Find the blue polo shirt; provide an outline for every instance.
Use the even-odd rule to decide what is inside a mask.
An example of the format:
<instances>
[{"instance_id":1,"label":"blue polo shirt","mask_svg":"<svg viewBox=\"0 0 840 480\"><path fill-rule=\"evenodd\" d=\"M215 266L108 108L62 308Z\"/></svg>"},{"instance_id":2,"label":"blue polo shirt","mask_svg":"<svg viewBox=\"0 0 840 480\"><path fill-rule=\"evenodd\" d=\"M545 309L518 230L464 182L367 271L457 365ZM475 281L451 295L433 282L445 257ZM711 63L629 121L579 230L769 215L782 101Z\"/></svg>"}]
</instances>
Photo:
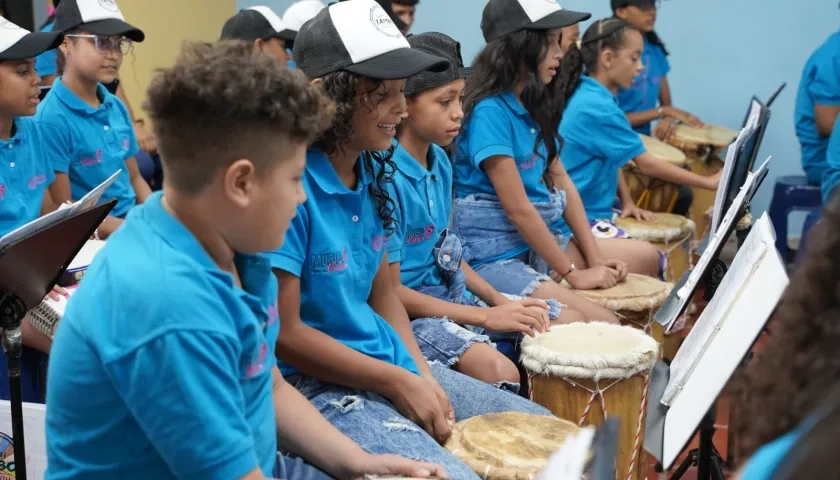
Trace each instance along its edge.
<instances>
[{"instance_id":1,"label":"blue polo shirt","mask_svg":"<svg viewBox=\"0 0 840 480\"><path fill-rule=\"evenodd\" d=\"M9 140L0 140L0 236L40 217L45 191L55 178L53 171L42 150L42 142L34 121L31 117L20 117L14 120L14 134Z\"/></svg>"},{"instance_id":2,"label":"blue polo shirt","mask_svg":"<svg viewBox=\"0 0 840 480\"><path fill-rule=\"evenodd\" d=\"M276 459L276 427L272 396L274 348L280 327L276 307L278 288L268 260L264 255L237 255L235 260L243 288L236 287L233 276L221 270L186 227L163 209L161 193L155 193L129 215L125 223L97 256L69 305L52 347L48 379L46 433L49 462L46 480L85 478L91 480L135 479L224 480L239 478L257 467L270 479Z\"/></svg>"},{"instance_id":3,"label":"blue polo shirt","mask_svg":"<svg viewBox=\"0 0 840 480\"><path fill-rule=\"evenodd\" d=\"M442 284L442 279L433 256L433 250L441 231L448 227L452 202L452 168L448 157L442 148L433 144L427 153L428 171L400 146L396 147L393 158L397 166L397 170L394 176L393 188L396 205L395 217L398 222L397 230L389 241L389 262L401 262L401 283L410 288L417 288L421 286L437 286Z\"/></svg>"},{"instance_id":4,"label":"blue polo shirt","mask_svg":"<svg viewBox=\"0 0 840 480\"><path fill-rule=\"evenodd\" d=\"M798 429L790 432L763 446L758 450L754 454L748 461L743 468L739 477L740 480L770 480L799 440L801 435Z\"/></svg>"},{"instance_id":5,"label":"blue polo shirt","mask_svg":"<svg viewBox=\"0 0 840 480\"><path fill-rule=\"evenodd\" d=\"M590 221L613 218L612 207L618 191L618 172L626 163L646 151L639 134L634 131L612 93L597 80L584 76L579 87L569 100L561 122L560 133L565 142L559 157L579 192ZM563 221L563 230L568 233L570 228Z\"/></svg>"},{"instance_id":6,"label":"blue polo shirt","mask_svg":"<svg viewBox=\"0 0 840 480\"><path fill-rule=\"evenodd\" d=\"M801 146L801 161L802 167L811 182L819 185L826 167L826 151L828 144L828 137L821 136L817 130L814 107L818 104L829 106L840 106L840 30L829 37L811 56L804 67L797 95L794 114L795 130Z\"/></svg>"},{"instance_id":7,"label":"blue polo shirt","mask_svg":"<svg viewBox=\"0 0 840 480\"><path fill-rule=\"evenodd\" d=\"M832 193L835 188L840 182L840 121L836 121L827 148L826 158L827 162L827 168L823 175L821 189L824 203L828 203Z\"/></svg>"},{"instance_id":8,"label":"blue polo shirt","mask_svg":"<svg viewBox=\"0 0 840 480\"><path fill-rule=\"evenodd\" d=\"M507 91L499 95L486 98L478 103L468 117L456 142L455 152L453 156L455 194L457 198L464 198L472 194L485 194L496 195L495 189L483 169L482 162L491 157L500 155L510 157L515 160L520 176L528 197L532 202L546 202L550 200L549 191L542 178L547 162L544 144L539 147L539 155L534 153L534 149L538 133L538 127L513 92Z\"/></svg>"},{"instance_id":9,"label":"blue polo shirt","mask_svg":"<svg viewBox=\"0 0 840 480\"><path fill-rule=\"evenodd\" d=\"M671 67L664 49L660 46L652 44L645 38L641 60L643 64L643 70L637 75L629 89L619 91L618 98L619 106L624 113L633 113L658 108L662 81L670 71ZM637 126L634 131L647 135L651 135L651 123Z\"/></svg>"},{"instance_id":10,"label":"blue polo shirt","mask_svg":"<svg viewBox=\"0 0 840 480\"><path fill-rule=\"evenodd\" d=\"M292 221L282 248L269 254L273 267L297 276L300 280L300 317L305 324L326 334L354 350L379 360L402 367L419 375L416 364L396 331L367 304L373 282L387 249L388 237L368 189L373 179L362 166L362 157L356 164L358 182L356 188L350 189L345 186L322 151L314 149L308 152L303 182L308 200L298 207L296 216ZM295 367L280 361L279 365L284 376L295 373Z\"/></svg>"},{"instance_id":11,"label":"blue polo shirt","mask_svg":"<svg viewBox=\"0 0 840 480\"><path fill-rule=\"evenodd\" d=\"M50 49L35 58L35 69L39 76L44 77L57 74L57 62L56 60L57 56L56 49ZM50 22L41 29L41 32L52 32L54 27L54 22Z\"/></svg>"},{"instance_id":12,"label":"blue polo shirt","mask_svg":"<svg viewBox=\"0 0 840 480\"><path fill-rule=\"evenodd\" d=\"M73 200L78 200L118 170L123 169L118 178L103 194L103 200L117 199L118 203L110 214L116 217L124 217L137 201L125 161L138 153L139 149L128 110L116 96L109 93L101 83L97 88L101 104L99 108L90 107L61 82L62 78L58 77L44 100L40 104L35 118L43 138L45 154L56 172L68 174Z\"/></svg>"}]
</instances>

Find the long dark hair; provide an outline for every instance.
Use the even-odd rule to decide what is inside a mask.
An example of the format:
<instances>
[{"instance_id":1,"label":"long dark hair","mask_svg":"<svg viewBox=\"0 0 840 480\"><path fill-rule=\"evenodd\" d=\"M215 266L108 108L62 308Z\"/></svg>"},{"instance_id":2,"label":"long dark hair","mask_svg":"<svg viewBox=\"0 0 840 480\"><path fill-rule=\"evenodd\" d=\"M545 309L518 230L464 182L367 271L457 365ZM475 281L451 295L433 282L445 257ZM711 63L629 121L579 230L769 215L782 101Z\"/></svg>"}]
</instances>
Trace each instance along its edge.
<instances>
[{"instance_id":1,"label":"long dark hair","mask_svg":"<svg viewBox=\"0 0 840 480\"><path fill-rule=\"evenodd\" d=\"M758 413L747 421L738 422L740 454L746 458L760 446L775 439L796 427L825 398L828 387L840 380L840 356L837 352L840 341L840 271L836 268L840 263L840 194L834 194L830 202L826 204L820 221L809 233L808 251L792 275L788 286L770 323L773 334L765 348L747 366L736 382L739 407L739 411Z\"/></svg>"},{"instance_id":2,"label":"long dark hair","mask_svg":"<svg viewBox=\"0 0 840 480\"><path fill-rule=\"evenodd\" d=\"M561 63L559 77L559 89L564 99L563 104L565 105L574 93L580 84L582 75L594 73L597 69L600 53L605 49L618 50L624 45L625 35L628 30L638 30L625 21L616 16L596 21L589 27L581 38L580 47L574 44L570 46Z\"/></svg>"},{"instance_id":3,"label":"long dark hair","mask_svg":"<svg viewBox=\"0 0 840 480\"><path fill-rule=\"evenodd\" d=\"M371 87L363 96L362 107L374 111L379 100L369 98L372 96L387 95L387 90L383 93L377 92L382 88L387 88L382 81L361 77L345 71L337 71L321 78L323 87L328 96L336 102L336 111L332 126L323 133L313 144L328 156L339 152L353 136L352 120L354 112L354 100L359 82L369 82ZM383 223L384 228L389 235L395 232L396 222L394 215L396 204L389 196L386 184L393 181L396 165L392 159L394 148L392 147L383 152L373 152L363 151L362 156L362 164L367 174L375 179L369 186L369 192L375 203L377 211Z\"/></svg>"},{"instance_id":4,"label":"long dark hair","mask_svg":"<svg viewBox=\"0 0 840 480\"><path fill-rule=\"evenodd\" d=\"M668 56L669 52L666 48L664 43L655 31L651 31L649 32L645 32L644 36L647 42L653 45L660 47L663 51L666 56Z\"/></svg>"},{"instance_id":5,"label":"long dark hair","mask_svg":"<svg viewBox=\"0 0 840 480\"><path fill-rule=\"evenodd\" d=\"M472 66L473 74L466 82L464 102L465 126L472 111L481 100L500 94L512 88L520 82L523 69L528 73L527 85L520 96L526 110L539 129L534 148L535 154L543 156L539 150L540 144L544 145L546 152L546 168L543 174L543 179L549 187L554 186L548 172L551 161L557 157L562 141L558 131L564 105L555 90L556 76L548 85L544 85L538 74L540 64L549 51L547 31L524 29L488 43L476 58Z\"/></svg>"}]
</instances>

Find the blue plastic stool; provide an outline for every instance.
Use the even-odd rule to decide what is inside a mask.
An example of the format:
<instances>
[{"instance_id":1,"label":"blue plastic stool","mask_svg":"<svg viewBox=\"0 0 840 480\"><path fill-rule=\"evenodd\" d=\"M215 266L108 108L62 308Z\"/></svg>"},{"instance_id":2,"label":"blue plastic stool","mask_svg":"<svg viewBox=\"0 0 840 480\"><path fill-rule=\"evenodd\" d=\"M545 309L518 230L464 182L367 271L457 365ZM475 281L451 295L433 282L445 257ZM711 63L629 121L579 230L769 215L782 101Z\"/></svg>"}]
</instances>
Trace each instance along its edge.
<instances>
[{"instance_id":1,"label":"blue plastic stool","mask_svg":"<svg viewBox=\"0 0 840 480\"><path fill-rule=\"evenodd\" d=\"M796 256L796 264L800 263L807 251L810 233L812 229L818 222L821 216L821 209L812 209L808 214L804 222L802 236Z\"/></svg>"},{"instance_id":2,"label":"blue plastic stool","mask_svg":"<svg viewBox=\"0 0 840 480\"><path fill-rule=\"evenodd\" d=\"M819 185L810 184L807 177L798 175L779 177L776 181L770 207L769 215L776 232L776 247L783 260L787 262L788 254L788 216L793 211L819 209L822 203L821 198L821 190Z\"/></svg>"}]
</instances>

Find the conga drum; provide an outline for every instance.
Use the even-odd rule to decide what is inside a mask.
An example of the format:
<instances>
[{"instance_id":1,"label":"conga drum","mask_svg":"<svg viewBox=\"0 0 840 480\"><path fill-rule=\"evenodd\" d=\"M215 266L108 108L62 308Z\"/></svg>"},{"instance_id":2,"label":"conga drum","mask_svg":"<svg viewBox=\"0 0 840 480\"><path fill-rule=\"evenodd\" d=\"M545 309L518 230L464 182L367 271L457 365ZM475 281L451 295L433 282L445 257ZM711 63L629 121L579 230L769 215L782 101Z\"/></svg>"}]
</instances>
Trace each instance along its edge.
<instances>
[{"instance_id":1,"label":"conga drum","mask_svg":"<svg viewBox=\"0 0 840 480\"><path fill-rule=\"evenodd\" d=\"M487 414L467 419L457 423L453 428L451 437L446 441L444 447L482 478L488 480L532 480L547 463L550 457L563 443L568 435L580 430L574 423L554 417L528 414L516 412Z\"/></svg>"},{"instance_id":2,"label":"conga drum","mask_svg":"<svg viewBox=\"0 0 840 480\"><path fill-rule=\"evenodd\" d=\"M624 281L611 288L594 290L573 290L579 295L595 303L616 313L620 318L622 323L641 330L650 335L659 345L664 347L664 331L661 325L652 319L670 293L673 285L648 276L630 273Z\"/></svg>"},{"instance_id":3,"label":"conga drum","mask_svg":"<svg viewBox=\"0 0 840 480\"><path fill-rule=\"evenodd\" d=\"M614 222L616 226L624 230L631 238L650 242L666 255L667 259L665 279L669 282L676 282L691 265L689 251L694 235L695 226L691 220L679 215L664 213L658 213L655 220L651 222L644 222L631 218L616 218Z\"/></svg>"},{"instance_id":4,"label":"conga drum","mask_svg":"<svg viewBox=\"0 0 840 480\"><path fill-rule=\"evenodd\" d=\"M650 374L658 355L659 347L651 337L634 328L597 322L593 323L577 323L553 326L550 332L531 337L525 337L522 342L522 362L529 379L529 395L531 400L547 408L560 418L574 422L580 426L589 425L600 426L609 415L620 419L617 471L619 479L640 480L645 478L649 466L642 448Z\"/></svg>"},{"instance_id":5,"label":"conga drum","mask_svg":"<svg viewBox=\"0 0 840 480\"><path fill-rule=\"evenodd\" d=\"M676 126L673 134L668 142L683 151L687 158L687 165L692 172L706 176L713 175L723 169L723 162L720 157L720 151L734 141L737 136L737 132L725 127L711 125L701 128L681 124ZM692 187L694 197L692 209L692 219L696 226L696 238L701 239L708 225L705 213L714 203L716 192Z\"/></svg>"},{"instance_id":6,"label":"conga drum","mask_svg":"<svg viewBox=\"0 0 840 480\"><path fill-rule=\"evenodd\" d=\"M632 160L623 169L624 176L637 207L657 212L671 212L678 196L678 186L670 182L643 174ZM674 164L682 168L686 163L686 156L682 151L666 143L645 135L640 135L647 152L656 157Z\"/></svg>"}]
</instances>

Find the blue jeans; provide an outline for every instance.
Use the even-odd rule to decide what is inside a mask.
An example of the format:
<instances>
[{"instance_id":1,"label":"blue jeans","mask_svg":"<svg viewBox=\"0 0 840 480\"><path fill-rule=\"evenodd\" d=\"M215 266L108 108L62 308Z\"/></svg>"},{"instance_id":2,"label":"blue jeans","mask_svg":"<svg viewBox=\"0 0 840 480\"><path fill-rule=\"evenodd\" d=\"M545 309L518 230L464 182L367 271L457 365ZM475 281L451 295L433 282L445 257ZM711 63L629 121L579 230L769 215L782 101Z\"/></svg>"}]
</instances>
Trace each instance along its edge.
<instances>
[{"instance_id":1,"label":"blue jeans","mask_svg":"<svg viewBox=\"0 0 840 480\"><path fill-rule=\"evenodd\" d=\"M272 478L286 480L332 480L332 477L311 465L307 463L302 459L298 457L291 457L278 453L276 462Z\"/></svg>"},{"instance_id":2,"label":"blue jeans","mask_svg":"<svg viewBox=\"0 0 840 480\"><path fill-rule=\"evenodd\" d=\"M297 373L286 380L293 385L339 430L371 454L396 454L409 458L443 465L448 471L450 478L461 480L478 480L479 476L463 463L442 447L420 427L401 415L387 399L375 393L334 385ZM489 413L513 411L550 416L549 410L523 398L454 371L438 363L431 363L430 367L434 376L450 399L458 421Z\"/></svg>"}]
</instances>

